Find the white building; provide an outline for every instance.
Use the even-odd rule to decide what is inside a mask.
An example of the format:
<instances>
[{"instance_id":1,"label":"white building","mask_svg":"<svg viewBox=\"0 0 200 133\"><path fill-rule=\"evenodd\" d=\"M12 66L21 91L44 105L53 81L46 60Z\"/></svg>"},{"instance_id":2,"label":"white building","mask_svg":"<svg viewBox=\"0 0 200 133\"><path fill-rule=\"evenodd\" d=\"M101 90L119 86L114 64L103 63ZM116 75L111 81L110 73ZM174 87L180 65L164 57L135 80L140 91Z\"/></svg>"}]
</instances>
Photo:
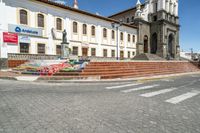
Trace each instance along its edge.
<instances>
[{"instance_id":1,"label":"white building","mask_svg":"<svg viewBox=\"0 0 200 133\"><path fill-rule=\"evenodd\" d=\"M12 57L22 57L18 55L32 56L37 55L42 55L47 57L51 55L59 55L61 50L62 34L64 28L67 32L67 38L69 42L69 46L72 51L72 54L77 56L100 57L116 57L118 52L118 56L125 58L131 58L135 55L136 51L137 33L137 27L127 24L123 24L119 27L118 38L116 29L112 27L112 23L118 23L118 21L108 18L93 14L77 9L79 7L73 8L51 2L47 0L0 0L0 59L5 60L11 56L16 55ZM119 44L119 50L117 53L117 37ZM8 37L14 37L14 40L13 40ZM18 37L18 41L16 42L16 37Z\"/></svg>"}]
</instances>

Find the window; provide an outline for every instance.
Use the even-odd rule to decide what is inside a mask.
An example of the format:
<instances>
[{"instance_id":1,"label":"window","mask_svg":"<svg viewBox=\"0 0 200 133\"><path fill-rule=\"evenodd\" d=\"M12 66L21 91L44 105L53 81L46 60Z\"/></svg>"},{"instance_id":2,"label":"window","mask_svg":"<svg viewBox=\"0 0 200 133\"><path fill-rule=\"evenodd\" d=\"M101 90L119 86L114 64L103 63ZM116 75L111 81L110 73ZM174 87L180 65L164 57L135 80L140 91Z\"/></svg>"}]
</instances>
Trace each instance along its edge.
<instances>
[{"instance_id":1,"label":"window","mask_svg":"<svg viewBox=\"0 0 200 133\"><path fill-rule=\"evenodd\" d=\"M27 43L20 43L20 53L29 53L29 44Z\"/></svg>"},{"instance_id":2,"label":"window","mask_svg":"<svg viewBox=\"0 0 200 133\"><path fill-rule=\"evenodd\" d=\"M134 15L131 19L132 22L134 22Z\"/></svg>"},{"instance_id":3,"label":"window","mask_svg":"<svg viewBox=\"0 0 200 133\"><path fill-rule=\"evenodd\" d=\"M73 47L72 54L74 55L78 55L78 47Z\"/></svg>"},{"instance_id":4,"label":"window","mask_svg":"<svg viewBox=\"0 0 200 133\"><path fill-rule=\"evenodd\" d=\"M56 53L57 55L61 55L61 45L56 45Z\"/></svg>"},{"instance_id":5,"label":"window","mask_svg":"<svg viewBox=\"0 0 200 133\"><path fill-rule=\"evenodd\" d=\"M132 52L132 55L135 56L135 52Z\"/></svg>"},{"instance_id":6,"label":"window","mask_svg":"<svg viewBox=\"0 0 200 133\"><path fill-rule=\"evenodd\" d=\"M76 33L78 32L78 26L77 22L73 22L73 32Z\"/></svg>"},{"instance_id":7,"label":"window","mask_svg":"<svg viewBox=\"0 0 200 133\"><path fill-rule=\"evenodd\" d=\"M127 17L127 23L131 22L130 21L129 17L128 19Z\"/></svg>"},{"instance_id":8,"label":"window","mask_svg":"<svg viewBox=\"0 0 200 133\"><path fill-rule=\"evenodd\" d=\"M91 48L91 56L96 56L96 48Z\"/></svg>"},{"instance_id":9,"label":"window","mask_svg":"<svg viewBox=\"0 0 200 133\"><path fill-rule=\"evenodd\" d=\"M103 49L103 57L107 57L107 49Z\"/></svg>"},{"instance_id":10,"label":"window","mask_svg":"<svg viewBox=\"0 0 200 133\"><path fill-rule=\"evenodd\" d=\"M107 29L105 27L103 30L103 37L106 38L107 38Z\"/></svg>"},{"instance_id":11,"label":"window","mask_svg":"<svg viewBox=\"0 0 200 133\"><path fill-rule=\"evenodd\" d=\"M95 36L95 31L96 33L95 26L92 26L91 29L91 35L94 36Z\"/></svg>"},{"instance_id":12,"label":"window","mask_svg":"<svg viewBox=\"0 0 200 133\"><path fill-rule=\"evenodd\" d=\"M130 58L130 51L128 51L128 58Z\"/></svg>"},{"instance_id":13,"label":"window","mask_svg":"<svg viewBox=\"0 0 200 133\"><path fill-rule=\"evenodd\" d=\"M83 24L83 30L82 28L83 32L82 32L85 36L87 33L87 25L85 24Z\"/></svg>"},{"instance_id":14,"label":"window","mask_svg":"<svg viewBox=\"0 0 200 133\"><path fill-rule=\"evenodd\" d=\"M44 15L42 14L38 14L37 17L38 23L38 27L44 27Z\"/></svg>"},{"instance_id":15,"label":"window","mask_svg":"<svg viewBox=\"0 0 200 133\"><path fill-rule=\"evenodd\" d=\"M132 40L134 44L135 42L135 36L134 34Z\"/></svg>"},{"instance_id":16,"label":"window","mask_svg":"<svg viewBox=\"0 0 200 133\"><path fill-rule=\"evenodd\" d=\"M158 11L158 3L156 3L158 2L154 3L154 13Z\"/></svg>"},{"instance_id":17,"label":"window","mask_svg":"<svg viewBox=\"0 0 200 133\"><path fill-rule=\"evenodd\" d=\"M123 33L121 31L120 36L120 40L123 41Z\"/></svg>"},{"instance_id":18,"label":"window","mask_svg":"<svg viewBox=\"0 0 200 133\"><path fill-rule=\"evenodd\" d=\"M56 20L56 29L58 30L62 30L62 19L58 18Z\"/></svg>"},{"instance_id":19,"label":"window","mask_svg":"<svg viewBox=\"0 0 200 133\"><path fill-rule=\"evenodd\" d=\"M129 38L131 38L129 33L128 35L128 41L129 43L131 39Z\"/></svg>"},{"instance_id":20,"label":"window","mask_svg":"<svg viewBox=\"0 0 200 133\"><path fill-rule=\"evenodd\" d=\"M28 25L28 15L27 11L22 9L21 11L20 9L20 24L23 24Z\"/></svg>"},{"instance_id":21,"label":"window","mask_svg":"<svg viewBox=\"0 0 200 133\"><path fill-rule=\"evenodd\" d=\"M39 42L37 49L38 47L37 52L38 50L38 54L45 54L45 44L41 44Z\"/></svg>"},{"instance_id":22,"label":"window","mask_svg":"<svg viewBox=\"0 0 200 133\"><path fill-rule=\"evenodd\" d=\"M115 39L115 32L116 31L112 30L112 39Z\"/></svg>"},{"instance_id":23,"label":"window","mask_svg":"<svg viewBox=\"0 0 200 133\"><path fill-rule=\"evenodd\" d=\"M111 57L113 57L114 59L115 55L115 50L111 50Z\"/></svg>"}]
</instances>

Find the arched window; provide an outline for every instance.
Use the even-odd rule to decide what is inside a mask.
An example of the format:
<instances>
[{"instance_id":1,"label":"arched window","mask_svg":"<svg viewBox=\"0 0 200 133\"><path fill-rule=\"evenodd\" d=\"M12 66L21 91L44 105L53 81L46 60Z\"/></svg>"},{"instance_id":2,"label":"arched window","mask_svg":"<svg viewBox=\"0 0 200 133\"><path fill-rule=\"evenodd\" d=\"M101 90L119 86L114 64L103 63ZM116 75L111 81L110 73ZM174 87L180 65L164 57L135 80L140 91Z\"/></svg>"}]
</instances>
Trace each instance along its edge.
<instances>
[{"instance_id":1,"label":"arched window","mask_svg":"<svg viewBox=\"0 0 200 133\"><path fill-rule=\"evenodd\" d=\"M95 27L96 26L92 26L91 29L91 35L94 36L95 36L95 30L96 32Z\"/></svg>"},{"instance_id":2,"label":"arched window","mask_svg":"<svg viewBox=\"0 0 200 133\"><path fill-rule=\"evenodd\" d=\"M131 21L134 22L134 16L132 16Z\"/></svg>"},{"instance_id":3,"label":"arched window","mask_svg":"<svg viewBox=\"0 0 200 133\"><path fill-rule=\"evenodd\" d=\"M135 36L134 34L132 40L134 44L135 42Z\"/></svg>"},{"instance_id":4,"label":"arched window","mask_svg":"<svg viewBox=\"0 0 200 133\"><path fill-rule=\"evenodd\" d=\"M129 43L131 39L129 38L131 38L129 33L128 35L128 41Z\"/></svg>"},{"instance_id":5,"label":"arched window","mask_svg":"<svg viewBox=\"0 0 200 133\"><path fill-rule=\"evenodd\" d=\"M44 27L44 15L42 14L38 14L37 17L38 23L38 27Z\"/></svg>"},{"instance_id":6,"label":"arched window","mask_svg":"<svg viewBox=\"0 0 200 133\"><path fill-rule=\"evenodd\" d=\"M73 22L73 32L76 33L78 32L78 26L77 22Z\"/></svg>"},{"instance_id":7,"label":"arched window","mask_svg":"<svg viewBox=\"0 0 200 133\"><path fill-rule=\"evenodd\" d=\"M83 24L83 32L82 32L85 36L87 33L87 25L85 24Z\"/></svg>"},{"instance_id":8,"label":"arched window","mask_svg":"<svg viewBox=\"0 0 200 133\"><path fill-rule=\"evenodd\" d=\"M112 30L112 39L115 39L115 32L116 31Z\"/></svg>"},{"instance_id":9,"label":"arched window","mask_svg":"<svg viewBox=\"0 0 200 133\"><path fill-rule=\"evenodd\" d=\"M62 30L62 19L61 18L57 18L56 21L56 29L58 30Z\"/></svg>"},{"instance_id":10,"label":"arched window","mask_svg":"<svg viewBox=\"0 0 200 133\"><path fill-rule=\"evenodd\" d=\"M107 29L105 27L103 30L103 37L106 38L107 36Z\"/></svg>"},{"instance_id":11,"label":"arched window","mask_svg":"<svg viewBox=\"0 0 200 133\"><path fill-rule=\"evenodd\" d=\"M129 17L128 19L127 17L127 23L131 22L130 21Z\"/></svg>"},{"instance_id":12,"label":"arched window","mask_svg":"<svg viewBox=\"0 0 200 133\"><path fill-rule=\"evenodd\" d=\"M123 33L121 31L120 36L120 40L123 41Z\"/></svg>"},{"instance_id":13,"label":"arched window","mask_svg":"<svg viewBox=\"0 0 200 133\"><path fill-rule=\"evenodd\" d=\"M20 24L23 24L28 25L28 14L26 10L21 9L20 12Z\"/></svg>"}]
</instances>

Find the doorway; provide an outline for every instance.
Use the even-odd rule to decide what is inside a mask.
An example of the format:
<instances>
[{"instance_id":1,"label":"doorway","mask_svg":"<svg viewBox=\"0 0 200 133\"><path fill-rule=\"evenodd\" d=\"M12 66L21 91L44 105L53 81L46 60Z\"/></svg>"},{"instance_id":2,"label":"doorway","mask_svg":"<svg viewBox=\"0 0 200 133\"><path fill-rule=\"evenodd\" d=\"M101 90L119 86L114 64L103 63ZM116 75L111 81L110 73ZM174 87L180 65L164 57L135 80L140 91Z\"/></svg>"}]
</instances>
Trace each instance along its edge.
<instances>
[{"instance_id":1,"label":"doorway","mask_svg":"<svg viewBox=\"0 0 200 133\"><path fill-rule=\"evenodd\" d=\"M173 34L170 34L168 38L168 53L170 57L174 58L173 48L174 44L173 46L174 40L174 38Z\"/></svg>"},{"instance_id":2,"label":"doorway","mask_svg":"<svg viewBox=\"0 0 200 133\"><path fill-rule=\"evenodd\" d=\"M28 55L29 51L29 48L30 44L28 43L20 43L20 53L27 53Z\"/></svg>"},{"instance_id":3,"label":"doorway","mask_svg":"<svg viewBox=\"0 0 200 133\"><path fill-rule=\"evenodd\" d=\"M124 59L124 51L120 51L120 59Z\"/></svg>"},{"instance_id":4,"label":"doorway","mask_svg":"<svg viewBox=\"0 0 200 133\"><path fill-rule=\"evenodd\" d=\"M151 48L151 52L152 54L156 54L157 52L157 33L154 33L152 36Z\"/></svg>"},{"instance_id":5,"label":"doorway","mask_svg":"<svg viewBox=\"0 0 200 133\"><path fill-rule=\"evenodd\" d=\"M88 55L88 48L82 48L82 55L83 57L87 57Z\"/></svg>"},{"instance_id":6,"label":"doorway","mask_svg":"<svg viewBox=\"0 0 200 133\"><path fill-rule=\"evenodd\" d=\"M148 53L148 36L146 34L144 37L144 53Z\"/></svg>"}]
</instances>

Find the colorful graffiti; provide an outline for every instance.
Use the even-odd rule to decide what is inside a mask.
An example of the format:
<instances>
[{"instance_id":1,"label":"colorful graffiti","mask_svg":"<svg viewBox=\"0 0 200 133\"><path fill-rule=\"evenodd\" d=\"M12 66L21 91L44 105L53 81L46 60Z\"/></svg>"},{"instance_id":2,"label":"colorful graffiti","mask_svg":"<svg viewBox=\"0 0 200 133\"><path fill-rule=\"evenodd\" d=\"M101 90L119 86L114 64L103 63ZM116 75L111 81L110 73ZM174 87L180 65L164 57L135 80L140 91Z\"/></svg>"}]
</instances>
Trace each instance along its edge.
<instances>
[{"instance_id":1,"label":"colorful graffiti","mask_svg":"<svg viewBox=\"0 0 200 133\"><path fill-rule=\"evenodd\" d=\"M72 61L54 60L33 60L35 61L30 61L17 67L12 70L17 71L21 72L22 73L20 74L42 75L46 75L50 76L60 71L65 72L76 71L80 71L85 68L85 67L88 63L84 61L78 61L72 60Z\"/></svg>"}]
</instances>

